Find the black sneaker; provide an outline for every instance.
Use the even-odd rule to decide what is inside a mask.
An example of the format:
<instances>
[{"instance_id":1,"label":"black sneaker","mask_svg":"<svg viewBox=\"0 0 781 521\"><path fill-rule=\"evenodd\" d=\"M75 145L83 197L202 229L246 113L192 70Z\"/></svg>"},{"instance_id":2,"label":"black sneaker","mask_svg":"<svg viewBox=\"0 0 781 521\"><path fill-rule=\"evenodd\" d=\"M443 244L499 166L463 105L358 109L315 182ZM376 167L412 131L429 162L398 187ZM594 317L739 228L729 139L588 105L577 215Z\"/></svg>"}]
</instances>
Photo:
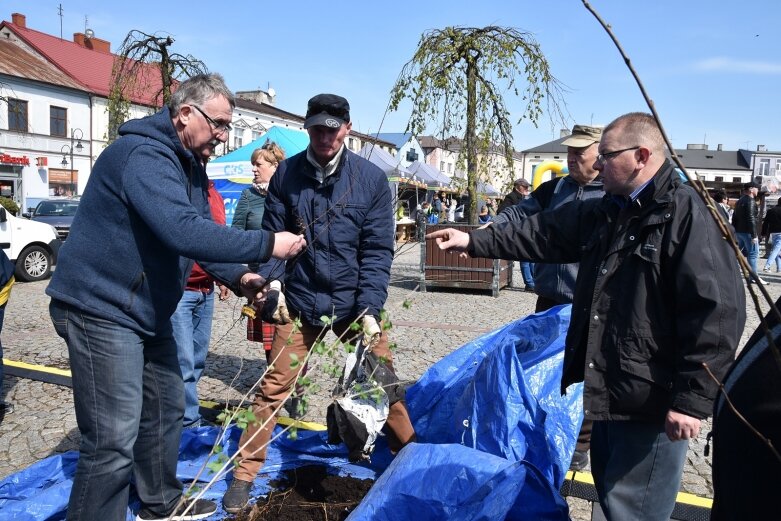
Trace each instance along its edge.
<instances>
[{"instance_id":1,"label":"black sneaker","mask_svg":"<svg viewBox=\"0 0 781 521\"><path fill-rule=\"evenodd\" d=\"M6 403L0 403L0 415L5 416L5 415L9 415L13 413L15 409L13 404L9 402L4 402Z\"/></svg>"},{"instance_id":2,"label":"black sneaker","mask_svg":"<svg viewBox=\"0 0 781 521\"><path fill-rule=\"evenodd\" d=\"M580 471L584 469L589 463L589 459L588 452L576 450L573 454L570 466L570 470L575 471Z\"/></svg>"},{"instance_id":3,"label":"black sneaker","mask_svg":"<svg viewBox=\"0 0 781 521\"><path fill-rule=\"evenodd\" d=\"M136 517L136 521L183 521L204 519L210 516L216 512L217 507L214 502L203 499L194 500L186 499L176 511L165 516L161 516L153 513L145 508L141 509ZM190 505L190 507L186 514L180 516L178 513L184 512Z\"/></svg>"},{"instance_id":4,"label":"black sneaker","mask_svg":"<svg viewBox=\"0 0 781 521\"><path fill-rule=\"evenodd\" d=\"M223 497L223 507L226 512L233 514L240 512L248 503L250 491L254 482L246 481L234 478L231 484Z\"/></svg>"},{"instance_id":5,"label":"black sneaker","mask_svg":"<svg viewBox=\"0 0 781 521\"><path fill-rule=\"evenodd\" d=\"M291 397L286 403L285 401L284 407L288 414L291 419L300 419L303 415L299 412L298 407L300 402L300 398Z\"/></svg>"}]
</instances>

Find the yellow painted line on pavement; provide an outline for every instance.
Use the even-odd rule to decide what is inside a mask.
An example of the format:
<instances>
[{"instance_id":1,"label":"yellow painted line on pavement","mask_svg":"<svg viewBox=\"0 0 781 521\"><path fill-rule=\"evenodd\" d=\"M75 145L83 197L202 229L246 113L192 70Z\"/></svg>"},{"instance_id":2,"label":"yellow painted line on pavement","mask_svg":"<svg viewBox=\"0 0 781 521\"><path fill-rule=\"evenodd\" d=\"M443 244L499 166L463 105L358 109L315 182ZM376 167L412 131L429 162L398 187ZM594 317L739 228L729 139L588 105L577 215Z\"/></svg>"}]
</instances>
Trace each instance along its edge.
<instances>
[{"instance_id":1,"label":"yellow painted line on pavement","mask_svg":"<svg viewBox=\"0 0 781 521\"><path fill-rule=\"evenodd\" d=\"M277 418L277 423L287 426L292 426L306 430L317 431L323 431L327 430L327 427L319 423L296 420L286 417L281 416ZM199 406L210 409L219 409L224 408L224 404L218 402L203 400L199 400Z\"/></svg>"},{"instance_id":2,"label":"yellow painted line on pavement","mask_svg":"<svg viewBox=\"0 0 781 521\"><path fill-rule=\"evenodd\" d=\"M277 422L280 424L288 426L288 425L293 426L304 429L314 431L323 431L327 430L327 427L323 425L318 423L295 420L288 417L278 417Z\"/></svg>"},{"instance_id":3,"label":"yellow painted line on pavement","mask_svg":"<svg viewBox=\"0 0 781 521\"><path fill-rule=\"evenodd\" d=\"M14 367L25 370L41 372L62 376L71 377L71 371L67 370L50 367L11 360L3 358L3 366Z\"/></svg>"},{"instance_id":4,"label":"yellow painted line on pavement","mask_svg":"<svg viewBox=\"0 0 781 521\"><path fill-rule=\"evenodd\" d=\"M684 492L679 492L675 501L678 503L711 509L712 508L713 500L709 498L697 496L696 495ZM592 474L589 472L578 472L568 471L565 478L569 480L587 484L594 485L594 480Z\"/></svg>"}]
</instances>

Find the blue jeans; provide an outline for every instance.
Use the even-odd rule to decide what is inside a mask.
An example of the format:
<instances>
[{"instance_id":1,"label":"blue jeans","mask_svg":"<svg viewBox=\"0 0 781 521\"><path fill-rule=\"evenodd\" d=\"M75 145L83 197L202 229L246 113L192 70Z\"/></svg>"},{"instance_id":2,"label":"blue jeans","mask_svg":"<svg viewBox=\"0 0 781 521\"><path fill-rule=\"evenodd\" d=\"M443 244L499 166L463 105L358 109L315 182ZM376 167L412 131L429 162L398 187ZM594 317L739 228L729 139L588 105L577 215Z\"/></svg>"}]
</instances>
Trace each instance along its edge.
<instances>
[{"instance_id":1,"label":"blue jeans","mask_svg":"<svg viewBox=\"0 0 781 521\"><path fill-rule=\"evenodd\" d=\"M781 272L781 256L778 255L781 253L781 233L771 233L770 235L772 247L770 254L765 265L765 269L769 271L770 268L775 261L776 264L776 270Z\"/></svg>"},{"instance_id":2,"label":"blue jeans","mask_svg":"<svg viewBox=\"0 0 781 521\"><path fill-rule=\"evenodd\" d=\"M750 233L736 233L737 242L741 251L747 258L749 266L753 272L752 278L756 280L757 268L757 262L759 254L759 246L758 241L754 241Z\"/></svg>"},{"instance_id":3,"label":"blue jeans","mask_svg":"<svg viewBox=\"0 0 781 521\"><path fill-rule=\"evenodd\" d=\"M688 441L670 441L664 430L664 425L634 421L594 421L591 441L591 468L601 506L608 520L668 521L674 508L688 448Z\"/></svg>"},{"instance_id":4,"label":"blue jeans","mask_svg":"<svg viewBox=\"0 0 781 521\"><path fill-rule=\"evenodd\" d=\"M523 280L525 285L531 288L534 288L535 284L532 272L534 264L529 262L521 262L520 265Z\"/></svg>"},{"instance_id":5,"label":"blue jeans","mask_svg":"<svg viewBox=\"0 0 781 521\"><path fill-rule=\"evenodd\" d=\"M141 335L122 325L90 315L57 300L51 300L50 313L56 331L67 343L72 374L73 393L77 424L81 434L80 453L67 511L67 520L100 521L122 521L126 520L131 474L143 506L162 517L174 508L182 493L182 486L176 475L176 470L184 404L182 381L170 325L152 337Z\"/></svg>"},{"instance_id":6,"label":"blue jeans","mask_svg":"<svg viewBox=\"0 0 781 521\"><path fill-rule=\"evenodd\" d=\"M198 382L203 372L210 342L212 321L214 306L214 292L206 293L199 291L186 290L183 295L171 319L173 333L177 346L178 360L184 384L185 405L183 427L199 426L201 420L197 387Z\"/></svg>"}]
</instances>

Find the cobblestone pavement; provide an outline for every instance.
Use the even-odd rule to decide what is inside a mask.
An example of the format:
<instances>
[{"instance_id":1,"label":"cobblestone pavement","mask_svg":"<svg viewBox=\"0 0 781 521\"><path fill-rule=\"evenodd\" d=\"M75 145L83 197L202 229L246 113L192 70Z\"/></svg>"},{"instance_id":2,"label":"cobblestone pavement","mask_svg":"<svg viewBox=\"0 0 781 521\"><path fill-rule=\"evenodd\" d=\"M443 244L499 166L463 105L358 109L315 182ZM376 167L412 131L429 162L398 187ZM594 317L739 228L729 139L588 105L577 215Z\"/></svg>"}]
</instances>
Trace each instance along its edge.
<instances>
[{"instance_id":1,"label":"cobblestone pavement","mask_svg":"<svg viewBox=\"0 0 781 521\"><path fill-rule=\"evenodd\" d=\"M419 245L402 246L394 263L388 301L386 307L394 324L390 337L397 345L394 364L400 378L414 381L431 365L456 348L482 334L533 311L535 295L524 292L519 271L515 271L516 287L502 290L496 299L487 292L439 290L424 293L416 291L419 281ZM79 436L74 415L71 390L66 387L6 376L3 385L4 396L15 404L16 410L0 424L0 479L52 454L77 449ZM249 392L266 364L257 344L246 341L244 323L237 320L242 302L236 296L227 301L216 303L211 347L204 375L199 385L201 399L236 402ZM48 315L48 298L43 294L48 281L34 283L20 283L14 287L6 312L2 337L5 359L68 369L68 354L63 341L55 334ZM711 460L702 454L710 424L706 423L699 438L691 443L681 490L702 496L712 497ZM320 391L312 400L308 420L324 423L325 410L333 381L313 369ZM573 519L590 520L590 509L585 501L570 499ZM760 323L747 294L749 317L741 345ZM781 295L781 275L762 275L772 283L766 287L774 300Z\"/></svg>"}]
</instances>

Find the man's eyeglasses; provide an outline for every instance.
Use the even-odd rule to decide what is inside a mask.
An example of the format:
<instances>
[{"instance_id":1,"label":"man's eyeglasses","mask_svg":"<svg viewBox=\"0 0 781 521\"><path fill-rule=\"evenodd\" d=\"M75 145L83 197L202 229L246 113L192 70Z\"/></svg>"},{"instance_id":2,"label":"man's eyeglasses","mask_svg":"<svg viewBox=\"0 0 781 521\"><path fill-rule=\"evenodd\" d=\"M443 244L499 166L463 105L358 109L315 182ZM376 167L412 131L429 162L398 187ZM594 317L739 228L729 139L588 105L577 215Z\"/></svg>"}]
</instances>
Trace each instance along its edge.
<instances>
[{"instance_id":1,"label":"man's eyeglasses","mask_svg":"<svg viewBox=\"0 0 781 521\"><path fill-rule=\"evenodd\" d=\"M603 165L609 160L624 152L641 148L640 146L636 146L618 150L609 152L605 152L597 156L597 162Z\"/></svg>"},{"instance_id":2,"label":"man's eyeglasses","mask_svg":"<svg viewBox=\"0 0 781 521\"><path fill-rule=\"evenodd\" d=\"M232 125L229 123L221 123L215 120L206 114L201 108L196 105L190 105L194 108L200 113L215 130L218 134L222 134L224 132L230 132L232 129Z\"/></svg>"}]
</instances>

